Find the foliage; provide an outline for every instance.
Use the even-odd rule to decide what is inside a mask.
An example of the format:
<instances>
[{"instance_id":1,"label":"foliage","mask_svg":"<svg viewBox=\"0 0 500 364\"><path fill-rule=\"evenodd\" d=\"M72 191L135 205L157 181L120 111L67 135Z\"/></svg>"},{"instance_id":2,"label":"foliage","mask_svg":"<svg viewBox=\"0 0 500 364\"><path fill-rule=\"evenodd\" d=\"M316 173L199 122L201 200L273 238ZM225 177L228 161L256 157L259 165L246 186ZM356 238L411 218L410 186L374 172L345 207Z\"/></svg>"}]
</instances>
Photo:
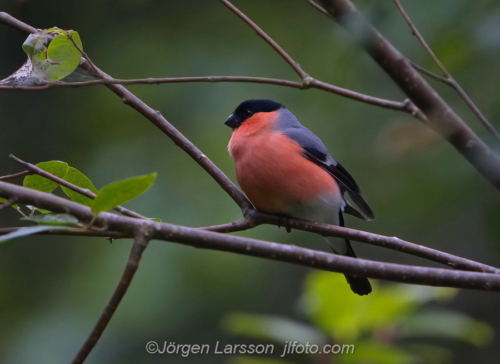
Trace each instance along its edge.
<instances>
[{"instance_id":1,"label":"foliage","mask_svg":"<svg viewBox=\"0 0 500 364\"><path fill-rule=\"evenodd\" d=\"M69 75L75 70L80 62L81 56L80 50L76 47L72 40L73 39L80 48L83 48L78 32L72 30L66 31L59 28L51 28L29 35L23 45L23 49L28 56L33 66L34 71L40 76L47 81L52 82L60 80Z\"/></svg>"},{"instance_id":2,"label":"foliage","mask_svg":"<svg viewBox=\"0 0 500 364\"><path fill-rule=\"evenodd\" d=\"M225 148L230 133L221 126L233 106L247 98L271 98L283 102L312 130L321 136L332 153L353 173L376 210L377 220L369 224L352 220L347 222L351 227L389 233L451 252L462 252L470 258L498 264L500 213L497 192L485 184L445 143L407 116L367 106L334 95L262 85L232 84L189 84L178 86L134 86L144 101L161 111L228 174L233 170ZM28 160L47 160L55 157L76 162L100 187L120 176L145 174L152 170L167 170L155 184L155 191L143 197L150 213L176 223L204 227L240 217L233 203L166 138L128 111L103 87L81 89L57 88L44 93L4 92L0 98L1 156L21 148ZM117 12L109 12L102 1L91 1L82 6L50 0L43 2L8 2L2 11L37 15L36 26L48 24L76 24L94 58L115 76L130 77L235 74L292 77L280 59L216 2L197 2L188 8L184 2L125 1ZM206 341L213 337L215 320L230 309L288 315L297 289L296 278L303 269L225 254L208 253L154 243L145 266L113 321L114 335L107 334L106 358L123 363L156 360L144 353L143 344L152 337ZM74 238L75 244L61 245L59 238L40 236L40 244L5 244L0 259L0 288L10 294L0 297L2 330L6 333L0 343L5 361L51 363L69 361L66 349L86 335L97 311L102 308L102 292L112 287L123 268L124 251L115 244L86 244L88 238ZM498 1L488 0L479 4L472 1L425 1L404 3L434 50L493 122L500 116L497 70L500 54ZM244 9L314 76L373 95L402 99L402 95L345 34L304 2L261 2L240 2ZM391 2L364 2L357 3L382 31L416 62L432 69L431 63L419 48ZM468 291L456 303L456 308L470 311L497 326L498 296ZM6 77L23 62L18 42L7 33L0 38L1 55L0 70ZM247 233L253 237L312 247L321 239L264 227ZM496 363L498 354L487 349L479 353L467 345L455 345L457 363ZM454 95L437 86L453 108L457 108L476 130L482 131ZM382 249L374 249L364 256L382 260L395 258ZM394 126L410 132L389 139L384 131ZM11 163L0 163L1 175L11 173ZM239 358L246 363L265 363L259 359ZM421 143L415 143L416 132L425 133ZM465 54L467 62L455 62Z\"/></svg>"},{"instance_id":3,"label":"foliage","mask_svg":"<svg viewBox=\"0 0 500 364\"><path fill-rule=\"evenodd\" d=\"M17 238L38 233L49 230L54 230L59 229L64 230L65 228L64 227L44 226L33 226L31 227L27 227L19 229L11 233L3 235L0 236L0 243L1 243Z\"/></svg>"},{"instance_id":4,"label":"foliage","mask_svg":"<svg viewBox=\"0 0 500 364\"><path fill-rule=\"evenodd\" d=\"M62 190L68 197L74 201L90 207L95 214L109 210L117 206L127 202L137 197L149 189L153 184L156 178L156 172L148 175L134 177L114 182L104 187L99 192L95 187L91 180L80 171L64 162L58 161L49 161L35 164L41 169L78 187L91 192L96 195L94 200L77 192L67 187L61 185ZM32 206L27 206L31 211L30 216L26 216L16 203L11 206L25 216L22 220L31 221L40 225L57 226L81 227L82 226L77 219L70 215L64 214L51 214L51 212ZM43 192L48 193L54 192L59 185L59 183L36 174L26 176L23 181L23 186ZM39 230L33 229L22 229L17 232L2 236L2 242L10 239L36 233L48 229L48 228ZM43 216L37 215L32 215L37 211L47 215ZM8 201L0 197L0 202L6 202ZM162 221L156 218L152 221Z\"/></svg>"},{"instance_id":5,"label":"foliage","mask_svg":"<svg viewBox=\"0 0 500 364\"><path fill-rule=\"evenodd\" d=\"M114 207L129 201L133 199L148 190L153 184L156 177L156 173L152 173L152 174L130 178L112 183L102 188L97 195L97 196L91 204L92 211L96 214L100 212L106 211Z\"/></svg>"},{"instance_id":6,"label":"foliage","mask_svg":"<svg viewBox=\"0 0 500 364\"><path fill-rule=\"evenodd\" d=\"M301 311L308 317L309 324L279 317L239 313L229 314L222 322L223 329L229 333L263 341L270 341L280 345L293 341L303 344L317 344L320 348L327 344L355 344L354 354L337 355L331 354L331 362L343 364L358 363L385 364L426 363L439 364L446 363L451 357L451 351L432 342L436 338L457 341L476 347L483 347L492 341L493 329L489 324L478 321L464 314L447 308L443 305L453 299L459 291L454 289L396 284L380 284L373 280L373 292L364 298L352 294L342 275L325 272L311 272L306 279L300 305ZM285 357L290 364L294 361ZM439 309L434 307L439 304Z\"/></svg>"}]
</instances>

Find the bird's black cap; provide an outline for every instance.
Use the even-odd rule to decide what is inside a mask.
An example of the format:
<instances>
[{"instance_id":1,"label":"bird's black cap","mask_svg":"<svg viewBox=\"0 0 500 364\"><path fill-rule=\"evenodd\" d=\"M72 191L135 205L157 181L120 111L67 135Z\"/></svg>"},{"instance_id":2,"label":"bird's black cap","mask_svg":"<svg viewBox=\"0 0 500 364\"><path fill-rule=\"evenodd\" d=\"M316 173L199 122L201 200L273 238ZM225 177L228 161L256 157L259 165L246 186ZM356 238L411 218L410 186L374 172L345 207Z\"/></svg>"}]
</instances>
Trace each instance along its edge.
<instances>
[{"instance_id":1,"label":"bird's black cap","mask_svg":"<svg viewBox=\"0 0 500 364\"><path fill-rule=\"evenodd\" d=\"M252 116L257 113L262 112L271 112L285 107L283 105L271 100L263 99L254 99L242 102L235 110L231 116L226 120L225 124L234 129L239 127L244 121Z\"/></svg>"}]
</instances>

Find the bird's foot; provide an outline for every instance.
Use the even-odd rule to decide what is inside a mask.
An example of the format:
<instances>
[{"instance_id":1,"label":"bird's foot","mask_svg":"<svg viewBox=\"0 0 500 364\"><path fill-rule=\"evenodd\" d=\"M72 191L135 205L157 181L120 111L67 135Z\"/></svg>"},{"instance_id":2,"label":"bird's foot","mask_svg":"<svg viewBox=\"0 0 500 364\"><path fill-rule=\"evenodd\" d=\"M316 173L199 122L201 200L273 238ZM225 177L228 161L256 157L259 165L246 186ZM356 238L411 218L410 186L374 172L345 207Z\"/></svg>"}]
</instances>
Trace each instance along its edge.
<instances>
[{"instance_id":1,"label":"bird's foot","mask_svg":"<svg viewBox=\"0 0 500 364\"><path fill-rule=\"evenodd\" d=\"M289 233L291 232L291 228L289 225L289 217L285 215L280 215L278 225L279 228L281 228L281 226L284 226L287 232Z\"/></svg>"}]
</instances>

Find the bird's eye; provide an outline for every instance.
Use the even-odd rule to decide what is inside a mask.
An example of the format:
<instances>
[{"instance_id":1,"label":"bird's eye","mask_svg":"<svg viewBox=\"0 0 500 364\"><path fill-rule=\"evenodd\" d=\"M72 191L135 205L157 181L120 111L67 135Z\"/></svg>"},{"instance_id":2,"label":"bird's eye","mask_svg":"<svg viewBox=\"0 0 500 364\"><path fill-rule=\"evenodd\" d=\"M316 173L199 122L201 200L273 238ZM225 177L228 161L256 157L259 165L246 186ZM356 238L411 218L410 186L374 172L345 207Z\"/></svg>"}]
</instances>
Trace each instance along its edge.
<instances>
[{"instance_id":1,"label":"bird's eye","mask_svg":"<svg viewBox=\"0 0 500 364\"><path fill-rule=\"evenodd\" d=\"M248 109L247 108L244 112L244 116L247 118L252 116L254 114L252 110Z\"/></svg>"}]
</instances>

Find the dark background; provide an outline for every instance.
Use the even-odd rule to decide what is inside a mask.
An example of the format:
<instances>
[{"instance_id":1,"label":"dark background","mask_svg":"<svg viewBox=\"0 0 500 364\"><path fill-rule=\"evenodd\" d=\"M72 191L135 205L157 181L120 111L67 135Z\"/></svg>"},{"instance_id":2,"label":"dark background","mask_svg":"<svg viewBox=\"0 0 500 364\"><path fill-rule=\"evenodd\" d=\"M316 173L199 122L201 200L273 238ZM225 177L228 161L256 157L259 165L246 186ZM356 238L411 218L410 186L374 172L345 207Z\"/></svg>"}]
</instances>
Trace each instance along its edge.
<instances>
[{"instance_id":1,"label":"dark background","mask_svg":"<svg viewBox=\"0 0 500 364\"><path fill-rule=\"evenodd\" d=\"M226 148L231 132L222 123L241 101L252 98L270 98L286 105L305 125L320 136L334 156L354 175L378 217L369 223L348 217L347 226L404 239L492 265L500 265L500 199L497 191L449 145L408 115L367 105L317 90L301 90L254 84L193 83L129 86L131 91L160 112L234 180L234 172ZM103 86L80 88L56 88L41 92L0 90L0 176L23 170L7 157L11 153L33 163L60 159L86 173L98 188L118 179L158 171L158 178L152 189L126 206L143 214L190 227L218 224L242 218L238 207L198 165L146 120ZM101 69L117 78L236 75L298 79L286 63L229 10L216 1L144 0L100 1L0 0L0 9L37 28L59 27L79 31L86 52ZM149 340L207 344L216 340L235 341L220 329L221 317L235 310L297 318L297 305L307 268L219 252L199 250L163 242L151 242L130 289L88 363L222 362L228 358L148 356L143 348ZM99 316L122 274L131 241L117 241L111 245L104 239L35 236L14 241L0 246L0 363L69 363ZM367 94L403 101L404 95L345 32L302 0L276 1L235 1L236 5L266 30L312 77ZM497 1L423 0L403 3L432 48L497 129L500 116L500 6ZM418 63L437 72L390 1L356 1L374 24L404 53ZM461 291L449 307L491 324L498 332L500 296L496 293ZM0 24L0 78L5 78L19 68L27 58L20 47L27 35ZM320 236L294 231L290 234L275 227L260 227L240 235L327 250ZM448 342L444 343L454 351L453 363L498 363L499 335L484 349ZM450 89L430 81L481 137L499 152L498 145ZM402 263L435 265L406 255L354 242L358 255L370 259ZM18 216L13 210L0 213L1 226L18 226Z\"/></svg>"}]
</instances>

